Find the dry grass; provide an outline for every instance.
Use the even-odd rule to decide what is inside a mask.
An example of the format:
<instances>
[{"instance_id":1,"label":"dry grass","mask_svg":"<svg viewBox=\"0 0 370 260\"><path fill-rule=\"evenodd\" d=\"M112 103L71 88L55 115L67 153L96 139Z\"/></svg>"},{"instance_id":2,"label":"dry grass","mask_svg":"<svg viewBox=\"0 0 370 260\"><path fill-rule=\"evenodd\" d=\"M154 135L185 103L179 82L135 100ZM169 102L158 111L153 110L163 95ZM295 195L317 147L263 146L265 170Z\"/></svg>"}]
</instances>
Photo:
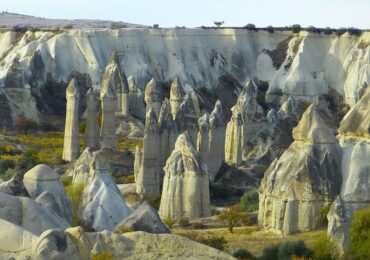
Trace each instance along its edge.
<instances>
[{"instance_id":1,"label":"dry grass","mask_svg":"<svg viewBox=\"0 0 370 260\"><path fill-rule=\"evenodd\" d=\"M261 256L263 248L264 248L270 245L276 244L280 242L292 240L296 240L303 239L309 248L321 235L326 234L326 229L315 231L298 233L286 236L280 235L272 232L264 231L259 231L255 225L250 227L235 227L233 233L230 233L227 228L208 229L204 229L188 230L179 228L175 228L171 231L175 234L181 235L190 232L195 232L196 234L210 236L210 235L217 236L223 236L228 242L228 247L226 251L231 254L237 250L237 249L244 248L252 253L257 256Z\"/></svg>"}]
</instances>

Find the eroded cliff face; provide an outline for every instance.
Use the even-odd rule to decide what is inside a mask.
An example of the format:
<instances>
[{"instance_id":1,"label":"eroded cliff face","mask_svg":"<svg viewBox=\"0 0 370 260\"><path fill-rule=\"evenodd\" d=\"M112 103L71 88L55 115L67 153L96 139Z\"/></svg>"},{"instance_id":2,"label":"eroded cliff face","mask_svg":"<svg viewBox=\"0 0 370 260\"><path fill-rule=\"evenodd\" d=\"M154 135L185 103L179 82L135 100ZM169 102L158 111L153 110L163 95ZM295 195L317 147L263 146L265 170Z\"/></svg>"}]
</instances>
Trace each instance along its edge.
<instances>
[{"instance_id":1,"label":"eroded cliff face","mask_svg":"<svg viewBox=\"0 0 370 260\"><path fill-rule=\"evenodd\" d=\"M14 88L14 82L20 88L38 88L46 79L48 73L58 82L67 82L72 71L89 74L94 88L100 88L103 72L113 51L117 51L118 58L126 75L133 75L138 86L142 89L152 77L162 82L168 82L176 76L181 80L185 91L213 86L222 75L229 74L242 84L252 77L268 82L267 100L273 100L274 94L285 94L310 99L319 94L325 93L332 89L343 95L347 103L354 104L362 87L370 81L370 32L363 33L361 37L352 36L345 34L340 37L334 35L320 35L303 32L294 35L289 32L280 32L270 33L263 31L254 32L243 29L167 29L127 28L118 30L102 29L83 30L19 32L3 30L0 34L0 86L2 90ZM14 70L14 59L19 59L19 66ZM15 112L22 113L22 107ZM37 118L37 109L33 112ZM16 109L12 109L13 114Z\"/></svg>"}]
</instances>

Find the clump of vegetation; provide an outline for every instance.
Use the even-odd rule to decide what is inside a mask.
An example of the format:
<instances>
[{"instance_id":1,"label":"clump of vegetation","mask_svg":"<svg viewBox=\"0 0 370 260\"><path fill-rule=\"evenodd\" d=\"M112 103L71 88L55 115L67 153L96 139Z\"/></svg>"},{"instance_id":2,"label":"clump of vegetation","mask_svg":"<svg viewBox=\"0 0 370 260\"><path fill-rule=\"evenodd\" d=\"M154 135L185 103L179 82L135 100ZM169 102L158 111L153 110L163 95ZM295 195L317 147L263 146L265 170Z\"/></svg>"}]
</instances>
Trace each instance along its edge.
<instances>
[{"instance_id":1,"label":"clump of vegetation","mask_svg":"<svg viewBox=\"0 0 370 260\"><path fill-rule=\"evenodd\" d=\"M69 24L64 26L63 25L63 29L73 29L73 25Z\"/></svg>"},{"instance_id":2,"label":"clump of vegetation","mask_svg":"<svg viewBox=\"0 0 370 260\"><path fill-rule=\"evenodd\" d=\"M238 259L245 260L252 260L256 259L256 258L252 253L245 249L239 249L237 250L233 253L233 256Z\"/></svg>"},{"instance_id":3,"label":"clump of vegetation","mask_svg":"<svg viewBox=\"0 0 370 260\"><path fill-rule=\"evenodd\" d=\"M300 25L299 24L295 24L291 26L291 29L293 33L299 33L301 30L302 29Z\"/></svg>"},{"instance_id":4,"label":"clump of vegetation","mask_svg":"<svg viewBox=\"0 0 370 260\"><path fill-rule=\"evenodd\" d=\"M241 209L246 212L252 212L256 210L258 210L259 198L258 194L256 190L251 190L246 192L245 192L241 198L240 202L241 204Z\"/></svg>"},{"instance_id":5,"label":"clump of vegetation","mask_svg":"<svg viewBox=\"0 0 370 260\"><path fill-rule=\"evenodd\" d=\"M159 210L160 202L161 200L161 196L145 196L145 200L154 208L157 210Z\"/></svg>"},{"instance_id":6,"label":"clump of vegetation","mask_svg":"<svg viewBox=\"0 0 370 260\"><path fill-rule=\"evenodd\" d=\"M81 121L78 126L79 130L80 135L81 134L84 134L85 133L86 125L86 121Z\"/></svg>"},{"instance_id":7,"label":"clump of vegetation","mask_svg":"<svg viewBox=\"0 0 370 260\"><path fill-rule=\"evenodd\" d=\"M15 119L15 128L16 130L25 134L28 134L29 131L34 131L38 129L39 127L36 121L27 118L23 116L20 116Z\"/></svg>"},{"instance_id":8,"label":"clump of vegetation","mask_svg":"<svg viewBox=\"0 0 370 260\"><path fill-rule=\"evenodd\" d=\"M323 235L317 240L316 240L312 246L313 254L313 259L318 260L334 260L339 259L340 254L338 248L335 243L332 242L327 236L328 235Z\"/></svg>"},{"instance_id":9,"label":"clump of vegetation","mask_svg":"<svg viewBox=\"0 0 370 260\"><path fill-rule=\"evenodd\" d=\"M266 31L270 33L274 33L274 31L275 31L273 26L269 26L265 28Z\"/></svg>"},{"instance_id":10,"label":"clump of vegetation","mask_svg":"<svg viewBox=\"0 0 370 260\"><path fill-rule=\"evenodd\" d=\"M344 34L345 32L346 34L347 29L342 27L336 30L336 32L337 36L340 36Z\"/></svg>"},{"instance_id":11,"label":"clump of vegetation","mask_svg":"<svg viewBox=\"0 0 370 260\"><path fill-rule=\"evenodd\" d=\"M180 218L177 223L178 223L179 226L184 228L190 226L189 219L187 218Z\"/></svg>"},{"instance_id":12,"label":"clump of vegetation","mask_svg":"<svg viewBox=\"0 0 370 260\"><path fill-rule=\"evenodd\" d=\"M227 200L233 197L238 197L242 196L243 193L239 190L234 188L234 187L224 184L210 184L209 190L211 199L211 201L223 200Z\"/></svg>"},{"instance_id":13,"label":"clump of vegetation","mask_svg":"<svg viewBox=\"0 0 370 260\"><path fill-rule=\"evenodd\" d=\"M166 226L170 229L172 229L173 225L176 224L177 221L176 220L171 218L172 217L166 217L168 218L164 218L163 221Z\"/></svg>"},{"instance_id":14,"label":"clump of vegetation","mask_svg":"<svg viewBox=\"0 0 370 260\"><path fill-rule=\"evenodd\" d=\"M252 31L257 31L257 29L255 25L250 23L245 26L243 27L246 29Z\"/></svg>"},{"instance_id":15,"label":"clump of vegetation","mask_svg":"<svg viewBox=\"0 0 370 260\"><path fill-rule=\"evenodd\" d=\"M74 184L71 183L70 185L66 187L66 191L67 195L70 199L72 203L73 207L73 214L74 218L72 224L73 228L74 227L79 225L79 221L80 219L78 211L80 203L81 203L84 186L82 183Z\"/></svg>"},{"instance_id":16,"label":"clump of vegetation","mask_svg":"<svg viewBox=\"0 0 370 260\"><path fill-rule=\"evenodd\" d=\"M267 247L263 249L263 253L260 259L265 260L272 260L270 259L283 260L290 259L293 257L297 257L305 259L308 259L312 257L313 253L311 249L307 248L303 240L300 240L296 241L288 241Z\"/></svg>"},{"instance_id":17,"label":"clump of vegetation","mask_svg":"<svg viewBox=\"0 0 370 260\"><path fill-rule=\"evenodd\" d=\"M327 225L328 223L327 216L329 212L331 205L332 204L328 203L326 204L321 208L320 213L320 221L322 225Z\"/></svg>"},{"instance_id":18,"label":"clump of vegetation","mask_svg":"<svg viewBox=\"0 0 370 260\"><path fill-rule=\"evenodd\" d=\"M103 251L98 254L93 256L92 259L93 260L110 260L114 258L112 258L112 254L110 254L110 253L106 251Z\"/></svg>"},{"instance_id":19,"label":"clump of vegetation","mask_svg":"<svg viewBox=\"0 0 370 260\"><path fill-rule=\"evenodd\" d=\"M240 205L235 205L225 210L223 210L220 215L217 216L217 219L222 222L226 223L230 232L233 233L233 229L239 221L240 222L247 222L246 217L246 216L241 213L241 210Z\"/></svg>"},{"instance_id":20,"label":"clump of vegetation","mask_svg":"<svg viewBox=\"0 0 370 260\"><path fill-rule=\"evenodd\" d=\"M181 235L187 237L192 240L209 246L217 249L223 251L221 250L225 250L228 246L228 243L224 236L213 236L215 235L204 236L193 231L189 231L189 232L182 233Z\"/></svg>"},{"instance_id":21,"label":"clump of vegetation","mask_svg":"<svg viewBox=\"0 0 370 260\"><path fill-rule=\"evenodd\" d=\"M120 235L125 233L134 232L135 230L131 227L119 227L118 229L113 232Z\"/></svg>"},{"instance_id":22,"label":"clump of vegetation","mask_svg":"<svg viewBox=\"0 0 370 260\"><path fill-rule=\"evenodd\" d=\"M134 154L136 150L136 146L143 147L143 143L142 140L136 139L123 139L118 141L117 147L119 150L123 150L131 152L133 154Z\"/></svg>"},{"instance_id":23,"label":"clump of vegetation","mask_svg":"<svg viewBox=\"0 0 370 260\"><path fill-rule=\"evenodd\" d=\"M346 259L368 259L369 255L370 243L370 207L368 208L359 210L354 213L353 219L350 228L350 242L349 247L345 255Z\"/></svg>"}]
</instances>

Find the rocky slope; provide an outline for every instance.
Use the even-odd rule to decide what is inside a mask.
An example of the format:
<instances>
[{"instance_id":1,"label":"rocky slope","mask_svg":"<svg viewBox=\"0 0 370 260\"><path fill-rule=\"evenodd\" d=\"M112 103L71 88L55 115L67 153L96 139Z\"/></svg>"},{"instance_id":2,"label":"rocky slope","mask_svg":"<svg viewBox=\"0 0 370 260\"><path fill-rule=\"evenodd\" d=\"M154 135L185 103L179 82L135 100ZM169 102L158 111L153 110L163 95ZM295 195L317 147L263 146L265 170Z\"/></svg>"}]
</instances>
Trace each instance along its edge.
<instances>
[{"instance_id":1,"label":"rocky slope","mask_svg":"<svg viewBox=\"0 0 370 260\"><path fill-rule=\"evenodd\" d=\"M334 35L320 35L303 32L296 34L289 32L268 33L264 31L255 32L242 29L168 29L127 28L118 30L104 29L78 29L55 31L21 31L1 30L0 35L0 86L6 95L13 117L23 113L28 117L37 118L36 100L30 98L29 86L34 94L38 88L44 84L49 73L49 83L67 82L72 71L90 74L92 85L96 88L100 87L104 69L112 52L116 50L121 65L128 76L132 74L137 84L141 89L153 77L162 82L167 82L177 76L181 79L185 91L215 86L219 78L226 74L243 84L250 78L257 78L268 83L267 100L273 100L274 94L284 94L309 99L333 89L344 96L346 102L353 105L358 98L358 94L363 86L368 84L370 76L369 53L370 32L365 32L359 37L345 34L340 37ZM21 98L28 102L27 108L13 105ZM20 63L14 63L16 57Z\"/></svg>"}]
</instances>

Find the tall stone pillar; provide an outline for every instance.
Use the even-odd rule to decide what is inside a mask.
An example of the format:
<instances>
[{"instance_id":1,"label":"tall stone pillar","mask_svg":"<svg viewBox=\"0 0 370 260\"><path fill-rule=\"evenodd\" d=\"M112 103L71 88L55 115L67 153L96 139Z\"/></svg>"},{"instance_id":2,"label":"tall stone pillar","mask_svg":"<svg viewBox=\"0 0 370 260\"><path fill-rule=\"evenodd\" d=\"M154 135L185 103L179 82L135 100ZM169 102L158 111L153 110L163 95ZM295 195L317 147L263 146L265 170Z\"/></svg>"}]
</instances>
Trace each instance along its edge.
<instances>
[{"instance_id":1,"label":"tall stone pillar","mask_svg":"<svg viewBox=\"0 0 370 260\"><path fill-rule=\"evenodd\" d=\"M149 110L147 114L145 125L143 156L139 172L137 176L136 189L137 194L141 196L159 196L161 183L160 183L162 172L160 165L161 148L160 143L160 139L158 121L156 114L153 110Z\"/></svg>"},{"instance_id":2,"label":"tall stone pillar","mask_svg":"<svg viewBox=\"0 0 370 260\"><path fill-rule=\"evenodd\" d=\"M207 166L207 171L208 169L209 148L209 117L208 113L206 113L198 120L199 124L199 128L197 142L197 150L200 156L201 162Z\"/></svg>"},{"instance_id":3,"label":"tall stone pillar","mask_svg":"<svg viewBox=\"0 0 370 260\"><path fill-rule=\"evenodd\" d=\"M135 182L139 181L138 180L138 175L142 161L142 151L141 147L137 145L136 148L135 152L134 169Z\"/></svg>"},{"instance_id":4,"label":"tall stone pillar","mask_svg":"<svg viewBox=\"0 0 370 260\"><path fill-rule=\"evenodd\" d=\"M86 96L87 100L86 120L85 137L85 147L88 147L93 150L98 149L99 145L99 137L97 115L97 102L96 97L94 91L90 88L87 92Z\"/></svg>"},{"instance_id":5,"label":"tall stone pillar","mask_svg":"<svg viewBox=\"0 0 370 260\"><path fill-rule=\"evenodd\" d=\"M117 99L115 90L111 80L111 73L106 73L104 76L100 95L101 103L102 114L101 129L100 134L102 147L114 149L116 148L116 124L115 115L117 104Z\"/></svg>"},{"instance_id":6,"label":"tall stone pillar","mask_svg":"<svg viewBox=\"0 0 370 260\"><path fill-rule=\"evenodd\" d=\"M172 83L171 85L170 92L170 98L171 112L173 120L177 119L176 118L177 113L181 104L183 101L183 100L185 93L182 87L180 80L176 77Z\"/></svg>"},{"instance_id":7,"label":"tall stone pillar","mask_svg":"<svg viewBox=\"0 0 370 260\"><path fill-rule=\"evenodd\" d=\"M162 97L161 93L160 88L155 78L151 78L153 79L147 84L145 91L145 97L144 97L146 105L146 113L147 113L152 109L156 114L156 115L158 119L161 107Z\"/></svg>"},{"instance_id":8,"label":"tall stone pillar","mask_svg":"<svg viewBox=\"0 0 370 260\"><path fill-rule=\"evenodd\" d=\"M78 118L78 114L79 100L80 96L75 79L72 79L69 84L66 91L66 97L67 101L66 110L66 116L64 137L63 160L68 161L72 161L77 159L79 155L80 149L79 137Z\"/></svg>"}]
</instances>

